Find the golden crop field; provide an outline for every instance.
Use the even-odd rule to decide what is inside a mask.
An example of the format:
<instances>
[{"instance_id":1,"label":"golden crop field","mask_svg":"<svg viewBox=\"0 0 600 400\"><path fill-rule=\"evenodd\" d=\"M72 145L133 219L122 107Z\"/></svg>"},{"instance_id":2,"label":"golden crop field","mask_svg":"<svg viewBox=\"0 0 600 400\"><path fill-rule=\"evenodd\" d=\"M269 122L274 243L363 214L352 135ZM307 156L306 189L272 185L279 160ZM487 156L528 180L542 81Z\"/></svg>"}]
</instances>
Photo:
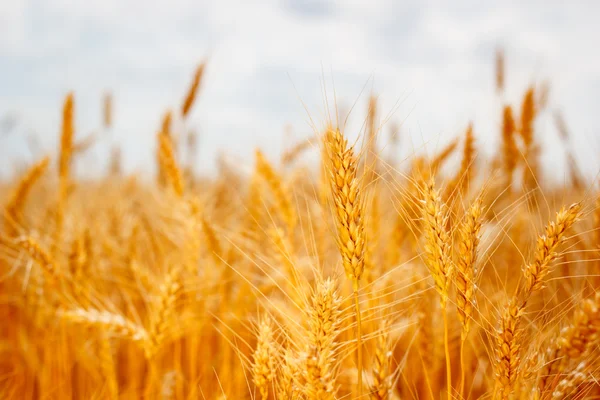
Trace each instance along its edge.
<instances>
[{"instance_id":1,"label":"golden crop field","mask_svg":"<svg viewBox=\"0 0 600 400\"><path fill-rule=\"evenodd\" d=\"M22 175L1 184L0 267L0 399L465 399L570 399L599 398L600 332L600 205L597 183L585 179L568 153L570 179L558 185L546 179L540 160L541 137L535 129L538 115L549 111L544 86L524 87L521 103L501 106L500 145L490 160L478 152L477 126L464 126L464 133L434 155L416 151L409 159L383 157L380 149L396 140L381 127L376 97L364 112L364 126L358 141L351 140L338 120L323 121L320 131L289 149L277 160L256 149L254 168L249 175L223 161L214 175L198 175L180 160L194 142L179 131L201 91L205 65L199 66L181 105L166 113L156 136L156 177L123 174L116 150L107 175L92 179L77 178L72 166L90 144L76 133L77 94L68 94L64 100L59 151L33 163ZM104 124L110 127L113 113L110 95L104 102ZM504 87L503 61L498 57L497 90ZM303 162L304 153L319 154L317 164ZM447 160L453 156L461 160L455 169ZM563 143L571 139L561 124Z\"/></svg>"}]
</instances>

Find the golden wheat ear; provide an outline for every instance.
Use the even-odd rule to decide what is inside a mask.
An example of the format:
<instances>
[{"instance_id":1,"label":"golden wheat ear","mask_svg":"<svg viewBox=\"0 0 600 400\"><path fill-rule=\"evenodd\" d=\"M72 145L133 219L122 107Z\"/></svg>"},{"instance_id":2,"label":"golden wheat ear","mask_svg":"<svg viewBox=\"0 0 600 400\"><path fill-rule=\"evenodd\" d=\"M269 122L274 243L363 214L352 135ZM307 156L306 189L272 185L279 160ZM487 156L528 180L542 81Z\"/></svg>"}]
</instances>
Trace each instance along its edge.
<instances>
[{"instance_id":1,"label":"golden wheat ear","mask_svg":"<svg viewBox=\"0 0 600 400\"><path fill-rule=\"evenodd\" d=\"M371 399L376 400L389 400L392 391L393 377L391 369L392 345L389 334L390 330L390 326L389 322L384 320L380 323L380 328L377 335L373 366L373 381L370 392Z\"/></svg>"},{"instance_id":2,"label":"golden wheat ear","mask_svg":"<svg viewBox=\"0 0 600 400\"><path fill-rule=\"evenodd\" d=\"M516 127L511 106L507 105L503 110L502 135L501 153L502 165L507 187L512 184L514 170L515 170L518 160L519 151L515 139Z\"/></svg>"},{"instance_id":3,"label":"golden wheat ear","mask_svg":"<svg viewBox=\"0 0 600 400\"><path fill-rule=\"evenodd\" d=\"M476 266L480 236L481 224L481 218L483 210L483 200L480 196L469 208L459 228L458 239L459 237L455 277L456 291L456 302L459 319L463 327L461 335L463 341L469 333L474 304L475 286Z\"/></svg>"},{"instance_id":4,"label":"golden wheat ear","mask_svg":"<svg viewBox=\"0 0 600 400\"><path fill-rule=\"evenodd\" d=\"M446 363L447 400L452 400L451 358L449 344L449 331L447 311L447 304L452 273L450 238L446 228L448 215L444 204L439 193L435 188L433 178L425 186L423 190L422 211L422 218L423 234L425 238L425 254L424 261L434 281L436 290L440 297L440 302L444 324L444 344Z\"/></svg>"},{"instance_id":5,"label":"golden wheat ear","mask_svg":"<svg viewBox=\"0 0 600 400\"><path fill-rule=\"evenodd\" d=\"M194 74L192 82L189 88L184 101L181 108L181 114L183 118L186 118L190 111L197 97L198 93L202 80L203 74L204 76L205 63L201 63L197 68Z\"/></svg>"},{"instance_id":6,"label":"golden wheat ear","mask_svg":"<svg viewBox=\"0 0 600 400\"><path fill-rule=\"evenodd\" d=\"M22 176L13 192L10 196L5 206L5 217L7 221L6 228L8 237L14 236L17 232L22 220L22 212L25 206L28 197L35 183L38 182L47 169L50 161L49 157L45 157L30 167L28 171Z\"/></svg>"},{"instance_id":7,"label":"golden wheat ear","mask_svg":"<svg viewBox=\"0 0 600 400\"><path fill-rule=\"evenodd\" d=\"M299 374L301 381L300 392L307 398L334 400L336 391L335 380L336 362L339 348L336 341L340 332L342 320L341 315L341 299L337 293L335 281L328 279L318 284L311 301L308 319L308 327L305 333L306 342L300 356L301 360Z\"/></svg>"},{"instance_id":8,"label":"golden wheat ear","mask_svg":"<svg viewBox=\"0 0 600 400\"><path fill-rule=\"evenodd\" d=\"M422 207L422 217L425 241L425 263L429 270L433 278L437 292L440 296L441 307L445 309L448 298L449 288L451 273L450 246L450 240L449 235L446 229L446 219L445 208L438 190L435 190L433 181L430 181L424 188Z\"/></svg>"},{"instance_id":9,"label":"golden wheat ear","mask_svg":"<svg viewBox=\"0 0 600 400\"><path fill-rule=\"evenodd\" d=\"M64 216L68 192L70 184L71 166L71 161L73 153L75 129L74 126L74 97L73 93L69 93L66 97L63 106L62 124L58 164L59 184L58 203L56 211L56 239L61 237L64 220Z\"/></svg>"},{"instance_id":10,"label":"golden wheat ear","mask_svg":"<svg viewBox=\"0 0 600 400\"><path fill-rule=\"evenodd\" d=\"M456 301L457 313L462 326L461 336L460 355L461 372L460 393L462 395L465 383L465 373L466 365L464 357L464 345L469 333L474 307L476 266L480 236L482 211L483 211L483 197L479 196L469 208L458 230L458 253L456 259L456 272L454 276L454 280L456 289Z\"/></svg>"},{"instance_id":11,"label":"golden wheat ear","mask_svg":"<svg viewBox=\"0 0 600 400\"><path fill-rule=\"evenodd\" d=\"M159 181L164 180L176 196L181 197L183 196L184 188L182 173L177 163L175 153L172 135L170 131L171 119L171 114L167 113L163 121L163 125L161 131L157 134L158 142L158 155Z\"/></svg>"},{"instance_id":12,"label":"golden wheat ear","mask_svg":"<svg viewBox=\"0 0 600 400\"><path fill-rule=\"evenodd\" d=\"M525 283L519 286L516 294L511 298L500 319L500 328L497 332L496 339L497 345L496 349L497 357L496 365L497 383L502 398L507 400L511 396L516 382L519 376L521 368L520 350L523 339L523 333L520 323L529 301L533 293L541 289L552 264L560 255L556 251L566 232L581 216L582 204L576 203L567 208L563 207L557 214L555 221L549 222L545 229L545 234L538 237L534 254L533 262L529 263L524 270Z\"/></svg>"},{"instance_id":13,"label":"golden wheat ear","mask_svg":"<svg viewBox=\"0 0 600 400\"><path fill-rule=\"evenodd\" d=\"M151 315L150 324L148 331L148 335L150 346L147 350L148 358L150 358L158 352L168 336L169 332L169 325L173 323L173 320L176 314L176 308L178 300L180 299L183 286L181 282L181 269L172 266L166 275L163 282L160 286L157 294L158 300Z\"/></svg>"},{"instance_id":14,"label":"golden wheat ear","mask_svg":"<svg viewBox=\"0 0 600 400\"><path fill-rule=\"evenodd\" d=\"M99 310L90 308L89 309L77 308L70 310L58 310L58 315L69 322L74 323L81 324L85 326L93 326L101 328L110 335L134 341L140 343L142 347L147 346L148 334L144 328L119 314Z\"/></svg>"},{"instance_id":15,"label":"golden wheat ear","mask_svg":"<svg viewBox=\"0 0 600 400\"><path fill-rule=\"evenodd\" d=\"M357 323L357 345L358 395L361 396L363 383L362 374L363 363L362 352L362 328L359 298L360 281L364 272L366 252L365 213L364 201L361 191L361 184L357 176L357 160L353 147L349 146L346 140L340 131L331 129L326 132L324 145L327 156L327 164L335 217L337 228L337 243L342 259L342 264L347 277L352 283Z\"/></svg>"},{"instance_id":16,"label":"golden wheat ear","mask_svg":"<svg viewBox=\"0 0 600 400\"><path fill-rule=\"evenodd\" d=\"M256 348L253 354L252 373L253 381L261 396L262 400L268 399L270 391L271 383L275 376L275 371L276 351L274 338L273 325L272 321L267 316L259 322Z\"/></svg>"},{"instance_id":17,"label":"golden wheat ear","mask_svg":"<svg viewBox=\"0 0 600 400\"><path fill-rule=\"evenodd\" d=\"M297 222L297 218L295 210L293 206L291 198L288 192L284 187L282 179L269 162L260 150L256 150L255 154L256 158L256 171L264 180L274 196L277 207L288 236L291 236L295 229Z\"/></svg>"},{"instance_id":18,"label":"golden wheat ear","mask_svg":"<svg viewBox=\"0 0 600 400\"><path fill-rule=\"evenodd\" d=\"M110 129L113 123L113 97L111 92L106 92L103 97L103 109L102 107L103 124L105 129Z\"/></svg>"},{"instance_id":19,"label":"golden wheat ear","mask_svg":"<svg viewBox=\"0 0 600 400\"><path fill-rule=\"evenodd\" d=\"M580 306L575 312L572 320L569 325L563 328L553 341L546 355L546 361L542 370L539 385L539 389L542 393L553 379L561 374L574 362L578 362L585 356L589 354L597 343L600 332L600 293L597 293L594 298L584 300Z\"/></svg>"},{"instance_id":20,"label":"golden wheat ear","mask_svg":"<svg viewBox=\"0 0 600 400\"><path fill-rule=\"evenodd\" d=\"M571 371L562 379L561 379L553 390L551 399L554 400L570 399L585 398L585 382L593 380L592 375L586 371L589 367L586 362L581 362L576 368Z\"/></svg>"}]
</instances>

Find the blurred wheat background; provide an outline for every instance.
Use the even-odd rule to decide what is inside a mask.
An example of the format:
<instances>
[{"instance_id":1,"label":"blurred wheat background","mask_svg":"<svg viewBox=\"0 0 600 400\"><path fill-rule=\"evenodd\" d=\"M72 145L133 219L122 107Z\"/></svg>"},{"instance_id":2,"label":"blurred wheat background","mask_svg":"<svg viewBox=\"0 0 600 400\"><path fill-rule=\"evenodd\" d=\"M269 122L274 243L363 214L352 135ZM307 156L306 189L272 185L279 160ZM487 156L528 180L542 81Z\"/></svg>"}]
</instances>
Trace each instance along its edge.
<instances>
[{"instance_id":1,"label":"blurred wheat background","mask_svg":"<svg viewBox=\"0 0 600 400\"><path fill-rule=\"evenodd\" d=\"M0 152L0 399L579 399L600 397L600 193L597 180L597 115L600 62L590 49L594 5L537 9L509 3L494 7L397 6L386 3L277 3L198 6L186 3L156 6L62 2L2 4L2 74Z\"/></svg>"}]
</instances>

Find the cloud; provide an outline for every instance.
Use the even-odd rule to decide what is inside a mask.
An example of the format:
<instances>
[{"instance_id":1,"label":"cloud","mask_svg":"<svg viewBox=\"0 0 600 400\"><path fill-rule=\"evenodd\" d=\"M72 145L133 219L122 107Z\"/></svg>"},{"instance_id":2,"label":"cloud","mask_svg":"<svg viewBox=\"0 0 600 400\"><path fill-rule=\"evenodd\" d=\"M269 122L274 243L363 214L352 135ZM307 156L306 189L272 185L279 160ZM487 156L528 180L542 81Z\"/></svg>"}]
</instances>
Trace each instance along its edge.
<instances>
[{"instance_id":1,"label":"cloud","mask_svg":"<svg viewBox=\"0 0 600 400\"><path fill-rule=\"evenodd\" d=\"M350 107L366 85L347 131L351 135L358 135L370 91L380 95L380 109L387 114L402 100L393 118L403 122L404 139L406 154L425 142L434 147L460 133L472 119L482 147L490 153L497 143L500 107L505 101L517 105L527 85L551 79L553 106L564 110L574 136L574 147L584 155L581 160L591 172L599 167L589 148L598 149L596 112L600 102L600 58L593 50L599 29L594 18L600 6L546 4L541 8L519 2L503 2L492 5L475 2L456 2L332 1L201 2L186 0L152 2L108 0L100 1L49 0L45 1L2 2L0 9L0 113L17 112L21 119L19 133L2 139L1 154L5 160L29 158L23 134L35 130L47 152L55 148L62 96L70 89L76 92L78 126L82 135L98 129L100 121L100 98L105 89L113 90L117 109L112 140L122 144L128 167L144 167L153 161L154 133L167 106L177 109L197 63L206 56L209 62L201 97L188 125L202 132L202 168L210 169L219 150L233 148L241 160L251 160L253 146L260 145L274 156L284 144L282 133L284 126L291 123L298 138L313 132L303 105L318 124L325 125L324 84L328 87L329 106L333 109L333 87L341 107ZM507 49L507 93L502 99L493 94L493 54L499 44ZM548 115L539 125L539 135L547 139L552 160L563 155ZM5 171L10 160L0 166Z\"/></svg>"}]
</instances>

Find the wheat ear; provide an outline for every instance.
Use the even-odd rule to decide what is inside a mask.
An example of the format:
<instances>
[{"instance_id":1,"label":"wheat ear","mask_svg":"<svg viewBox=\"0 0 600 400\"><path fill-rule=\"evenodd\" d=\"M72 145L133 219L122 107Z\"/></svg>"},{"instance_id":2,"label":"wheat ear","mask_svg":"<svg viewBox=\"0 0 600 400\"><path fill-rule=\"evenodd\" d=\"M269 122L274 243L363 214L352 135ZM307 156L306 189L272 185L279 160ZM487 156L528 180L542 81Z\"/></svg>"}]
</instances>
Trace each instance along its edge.
<instances>
[{"instance_id":1,"label":"wheat ear","mask_svg":"<svg viewBox=\"0 0 600 400\"><path fill-rule=\"evenodd\" d=\"M370 393L371 399L376 400L389 400L392 388L391 358L392 354L389 334L390 328L388 321L382 321L380 329L377 338L374 358L373 375L373 382Z\"/></svg>"},{"instance_id":2,"label":"wheat ear","mask_svg":"<svg viewBox=\"0 0 600 400\"><path fill-rule=\"evenodd\" d=\"M535 95L534 88L530 87L526 92L521 107L521 118L519 131L525 147L524 154L526 165L523 172L523 182L526 188L531 189L535 184L538 167L536 154L538 150L535 145L534 140L534 122L537 114L537 110L535 102Z\"/></svg>"},{"instance_id":3,"label":"wheat ear","mask_svg":"<svg viewBox=\"0 0 600 400\"><path fill-rule=\"evenodd\" d=\"M525 267L525 279L526 283L523 289L524 299L525 304L531 293L542 288L544 278L548 274L550 265L558 256L556 249L563 239L565 232L581 217L581 203L576 203L567 208L563 207L557 214L556 220L549 223L546 228L544 235L539 237L537 243L534 261Z\"/></svg>"},{"instance_id":4,"label":"wheat ear","mask_svg":"<svg viewBox=\"0 0 600 400\"><path fill-rule=\"evenodd\" d=\"M498 93L502 93L504 91L505 81L505 58L503 49L497 49L495 59L495 71L496 85L496 89Z\"/></svg>"},{"instance_id":5,"label":"wheat ear","mask_svg":"<svg viewBox=\"0 0 600 400\"><path fill-rule=\"evenodd\" d=\"M48 167L49 161L49 157L44 157L44 158L29 168L29 169L21 178L17 186L14 190L5 206L5 215L7 222L7 235L13 237L21 220L21 213L31 189L44 173Z\"/></svg>"},{"instance_id":6,"label":"wheat ear","mask_svg":"<svg viewBox=\"0 0 600 400\"><path fill-rule=\"evenodd\" d=\"M40 265L46 274L50 277L54 279L58 279L59 272L55 261L51 255L32 237L26 237L17 241L20 247L25 250L34 261Z\"/></svg>"},{"instance_id":7,"label":"wheat ear","mask_svg":"<svg viewBox=\"0 0 600 400\"><path fill-rule=\"evenodd\" d=\"M105 129L110 129L112 125L113 119L113 105L112 94L109 92L105 92L103 99L103 124Z\"/></svg>"},{"instance_id":8,"label":"wheat ear","mask_svg":"<svg viewBox=\"0 0 600 400\"><path fill-rule=\"evenodd\" d=\"M475 170L473 164L476 156L475 141L472 124L470 124L466 130L463 148L463 153L460 167L454 179L451 181L446 189L444 197L448 203L455 196L463 195L468 189Z\"/></svg>"},{"instance_id":9,"label":"wheat ear","mask_svg":"<svg viewBox=\"0 0 600 400\"><path fill-rule=\"evenodd\" d=\"M158 150L159 170L166 179L170 187L178 197L182 197L184 189L182 176L180 168L178 167L173 146L172 135L169 133L168 128L164 128L158 135Z\"/></svg>"},{"instance_id":10,"label":"wheat ear","mask_svg":"<svg viewBox=\"0 0 600 400\"><path fill-rule=\"evenodd\" d=\"M358 395L362 396L362 339L360 307L358 297L360 279L362 277L365 264L365 234L364 217L365 213L364 204L360 190L360 185L357 175L357 160L352 147L347 142L339 130L328 130L325 136L325 148L328 155L330 183L335 208L334 212L338 230L337 242L342 258L343 267L347 276L352 283L353 287L357 324L357 358L358 380Z\"/></svg>"},{"instance_id":11,"label":"wheat ear","mask_svg":"<svg viewBox=\"0 0 600 400\"><path fill-rule=\"evenodd\" d=\"M98 353L99 364L103 377L107 380L108 394L108 398L111 400L117 400L119 396L119 391L117 378L110 340L108 336L103 332L99 332Z\"/></svg>"},{"instance_id":12,"label":"wheat ear","mask_svg":"<svg viewBox=\"0 0 600 400\"><path fill-rule=\"evenodd\" d=\"M70 310L58 310L57 315L71 322L85 325L86 326L95 326L103 329L106 333L119 337L128 339L141 344L142 348L146 346L148 339L148 334L144 328L120 315L106 311L102 311L95 309L90 309L77 308Z\"/></svg>"},{"instance_id":13,"label":"wheat ear","mask_svg":"<svg viewBox=\"0 0 600 400\"><path fill-rule=\"evenodd\" d=\"M182 285L180 281L180 268L171 268L167 274L164 281L159 288L158 297L158 301L156 305L150 321L149 334L149 346L146 350L148 359L151 359L156 353L166 338L168 327L175 315L176 306L182 290Z\"/></svg>"},{"instance_id":14,"label":"wheat ear","mask_svg":"<svg viewBox=\"0 0 600 400\"><path fill-rule=\"evenodd\" d=\"M56 215L56 228L57 236L61 236L64 216L65 205L70 178L70 174L71 158L73 153L74 131L74 100L73 93L69 93L66 97L63 106L62 125L58 165L59 179L59 192L58 205Z\"/></svg>"},{"instance_id":15,"label":"wheat ear","mask_svg":"<svg viewBox=\"0 0 600 400\"><path fill-rule=\"evenodd\" d=\"M303 367L300 373L302 377L302 384L301 391L307 399L333 400L335 393L335 377L334 372L337 347L335 340L339 333L341 325L341 300L336 291L334 281L328 279L318 285L312 298L308 321L308 328L306 332L307 341L302 356Z\"/></svg>"},{"instance_id":16,"label":"wheat ear","mask_svg":"<svg viewBox=\"0 0 600 400\"><path fill-rule=\"evenodd\" d=\"M184 118L188 115L192 107L197 96L198 92L202 79L204 73L205 63L201 63L197 68L194 74L193 79L181 108L181 113Z\"/></svg>"},{"instance_id":17,"label":"wheat ear","mask_svg":"<svg viewBox=\"0 0 600 400\"><path fill-rule=\"evenodd\" d=\"M527 265L524 272L525 284L518 287L516 294L509 302L502 315L500 322L500 329L497 333L497 355L496 372L499 388L503 399L509 399L519 373L520 361L521 331L519 324L531 295L542 287L544 279L548 273L551 263L560 255L555 251L563 239L565 233L576 221L580 217L581 209L581 203L576 203L567 208L563 207L557 214L556 220L551 222L546 226L545 233L538 238L533 262Z\"/></svg>"},{"instance_id":18,"label":"wheat ear","mask_svg":"<svg viewBox=\"0 0 600 400\"><path fill-rule=\"evenodd\" d=\"M502 155L502 166L507 185L509 187L512 183L513 175L518 159L518 151L515 139L515 133L516 129L511 106L505 106L503 111L502 134L501 157Z\"/></svg>"},{"instance_id":19,"label":"wheat ear","mask_svg":"<svg viewBox=\"0 0 600 400\"><path fill-rule=\"evenodd\" d=\"M424 196L422 212L422 216L425 240L425 262L435 282L435 287L440 296L441 309L445 309L448 297L449 287L449 282L451 274L451 265L449 256L450 252L450 243L449 236L446 230L446 218L444 207L439 192L434 187L433 181L429 181L424 188Z\"/></svg>"},{"instance_id":20,"label":"wheat ear","mask_svg":"<svg viewBox=\"0 0 600 400\"><path fill-rule=\"evenodd\" d=\"M269 387L274 377L276 353L275 355L274 335L272 323L270 319L266 317L259 323L258 332L257 345L253 355L252 375L255 384L261 395L262 400L268 399L269 395Z\"/></svg>"},{"instance_id":21,"label":"wheat ear","mask_svg":"<svg viewBox=\"0 0 600 400\"><path fill-rule=\"evenodd\" d=\"M296 400L300 399L300 390L298 386L298 383L300 371L298 365L299 364L298 357L290 348L285 348L283 356L283 361L280 373L280 378L278 379L277 388L278 399L283 399Z\"/></svg>"},{"instance_id":22,"label":"wheat ear","mask_svg":"<svg viewBox=\"0 0 600 400\"><path fill-rule=\"evenodd\" d=\"M447 215L439 193L434 187L434 183L431 179L424 187L424 196L422 212L423 225L425 240L425 262L434 280L436 290L440 296L440 300L444 321L444 341L446 357L447 394L449 400L452 398L451 358L450 360L448 329L447 312L447 303L449 291L449 284L452 272L450 254L450 240L446 228Z\"/></svg>"},{"instance_id":23,"label":"wheat ear","mask_svg":"<svg viewBox=\"0 0 600 400\"><path fill-rule=\"evenodd\" d=\"M468 210L459 229L459 234L458 254L456 266L455 284L456 286L456 301L458 316L462 325L460 355L461 365L461 373L460 394L464 386L465 373L464 352L464 344L468 335L473 312L475 287L475 269L481 224L482 204L482 198L478 197Z\"/></svg>"},{"instance_id":24,"label":"wheat ear","mask_svg":"<svg viewBox=\"0 0 600 400\"><path fill-rule=\"evenodd\" d=\"M577 367L558 383L552 394L552 400L580 399L584 397L579 396L582 389L582 385L590 378L589 374L584 372L587 366L585 362L581 362Z\"/></svg>"},{"instance_id":25,"label":"wheat ear","mask_svg":"<svg viewBox=\"0 0 600 400\"><path fill-rule=\"evenodd\" d=\"M455 139L448 144L434 156L431 162L430 167L431 175L435 175L438 170L443 163L452 155L458 146L459 140Z\"/></svg>"},{"instance_id":26,"label":"wheat ear","mask_svg":"<svg viewBox=\"0 0 600 400\"><path fill-rule=\"evenodd\" d=\"M548 381L565 370L569 362L578 361L587 353L598 340L600 332L600 293L597 293L593 299L586 299L582 304L575 312L572 323L563 329L554 341L547 354L547 362L542 370L539 388L542 392L547 385Z\"/></svg>"},{"instance_id":27,"label":"wheat ear","mask_svg":"<svg viewBox=\"0 0 600 400\"><path fill-rule=\"evenodd\" d=\"M291 237L295 227L297 218L289 195L284 188L282 180L262 153L261 151L257 150L256 153L256 172L263 178L274 195L277 206L283 221L285 224L287 234Z\"/></svg>"}]
</instances>

